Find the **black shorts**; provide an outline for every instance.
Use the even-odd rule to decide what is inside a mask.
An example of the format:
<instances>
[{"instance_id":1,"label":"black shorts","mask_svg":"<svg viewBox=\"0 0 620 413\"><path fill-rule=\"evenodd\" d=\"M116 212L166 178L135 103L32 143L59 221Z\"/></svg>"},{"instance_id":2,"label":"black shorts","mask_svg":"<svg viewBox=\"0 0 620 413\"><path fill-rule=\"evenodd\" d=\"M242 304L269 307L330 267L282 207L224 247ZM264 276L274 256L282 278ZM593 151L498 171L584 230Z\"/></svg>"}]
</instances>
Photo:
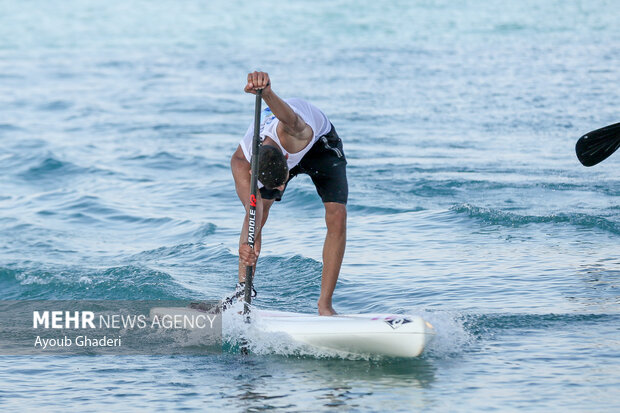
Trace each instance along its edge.
<instances>
[{"instance_id":1,"label":"black shorts","mask_svg":"<svg viewBox=\"0 0 620 413\"><path fill-rule=\"evenodd\" d=\"M332 124L331 129L329 133L319 138L308 152L304 155L299 164L292 168L289 173L289 178L286 185L297 175L302 173L310 176L315 186L317 191L323 202L334 202L343 204L347 204L348 194L348 184L346 174L346 166L347 162L343 150L342 142ZM261 188L260 193L263 199L273 199L280 201L286 187L282 190Z\"/></svg>"}]
</instances>

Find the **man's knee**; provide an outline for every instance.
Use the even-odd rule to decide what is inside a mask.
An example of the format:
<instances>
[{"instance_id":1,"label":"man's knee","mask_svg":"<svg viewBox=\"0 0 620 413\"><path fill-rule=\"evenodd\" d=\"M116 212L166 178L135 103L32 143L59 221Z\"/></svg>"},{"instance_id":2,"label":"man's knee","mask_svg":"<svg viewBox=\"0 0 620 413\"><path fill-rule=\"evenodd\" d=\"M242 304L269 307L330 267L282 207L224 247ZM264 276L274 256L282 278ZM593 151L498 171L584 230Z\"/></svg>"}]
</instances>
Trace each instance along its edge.
<instances>
[{"instance_id":1,"label":"man's knee","mask_svg":"<svg viewBox=\"0 0 620 413\"><path fill-rule=\"evenodd\" d=\"M346 225L347 213L345 204L335 203L325 203L326 214L325 218L328 230L342 232L346 231Z\"/></svg>"}]
</instances>

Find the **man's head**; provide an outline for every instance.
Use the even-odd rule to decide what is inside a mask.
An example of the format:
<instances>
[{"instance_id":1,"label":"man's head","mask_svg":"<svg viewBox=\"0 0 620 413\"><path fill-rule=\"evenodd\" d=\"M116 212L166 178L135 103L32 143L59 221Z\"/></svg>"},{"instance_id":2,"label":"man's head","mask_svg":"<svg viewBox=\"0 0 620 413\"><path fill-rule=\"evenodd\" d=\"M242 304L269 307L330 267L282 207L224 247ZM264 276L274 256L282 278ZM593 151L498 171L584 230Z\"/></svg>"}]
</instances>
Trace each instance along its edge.
<instances>
[{"instance_id":1,"label":"man's head","mask_svg":"<svg viewBox=\"0 0 620 413\"><path fill-rule=\"evenodd\" d=\"M271 145L261 145L259 149L259 169L258 178L265 187L269 189L275 189L285 184L288 178L288 169L286 157L282 153L279 148Z\"/></svg>"}]
</instances>

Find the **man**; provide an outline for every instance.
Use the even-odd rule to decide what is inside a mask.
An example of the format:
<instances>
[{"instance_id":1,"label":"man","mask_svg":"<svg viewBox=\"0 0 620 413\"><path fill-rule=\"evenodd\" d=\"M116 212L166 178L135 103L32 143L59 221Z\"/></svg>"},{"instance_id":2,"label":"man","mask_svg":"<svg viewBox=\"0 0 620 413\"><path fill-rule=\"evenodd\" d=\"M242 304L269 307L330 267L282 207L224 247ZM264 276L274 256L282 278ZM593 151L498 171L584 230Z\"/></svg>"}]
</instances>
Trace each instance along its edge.
<instances>
[{"instance_id":1,"label":"man","mask_svg":"<svg viewBox=\"0 0 620 413\"><path fill-rule=\"evenodd\" d=\"M262 97L268 107L263 111L264 117L260 130L261 146L259 153L259 192L257 198L257 231L254 250L247 244L250 183L253 128L253 123L230 160L237 193L247 212L240 236L239 253L239 283L245 282L245 266L256 266L261 246L261 232L273 203L280 200L290 180L298 174L304 173L310 176L324 205L327 231L323 249L323 265L320 297L317 304L319 315L336 315L332 305L332 297L337 281L345 249L346 239L346 204L348 196L348 186L346 176L346 162L341 141L329 120L318 108L301 99L281 99L272 90L269 75L264 72L249 73L244 91L255 95L257 90L262 88Z\"/></svg>"}]
</instances>

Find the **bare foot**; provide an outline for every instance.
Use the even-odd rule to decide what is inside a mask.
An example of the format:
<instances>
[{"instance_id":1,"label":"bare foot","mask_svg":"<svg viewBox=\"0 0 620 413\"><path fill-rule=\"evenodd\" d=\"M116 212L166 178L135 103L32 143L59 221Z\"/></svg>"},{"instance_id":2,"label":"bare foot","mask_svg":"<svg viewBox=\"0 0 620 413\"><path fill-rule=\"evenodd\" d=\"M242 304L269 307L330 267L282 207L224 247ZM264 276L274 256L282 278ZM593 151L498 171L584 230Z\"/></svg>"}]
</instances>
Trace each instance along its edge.
<instances>
[{"instance_id":1,"label":"bare foot","mask_svg":"<svg viewBox=\"0 0 620 413\"><path fill-rule=\"evenodd\" d=\"M335 311L331 305L324 305L318 304L318 309L319 315L324 316L328 316L337 315L336 311Z\"/></svg>"}]
</instances>

